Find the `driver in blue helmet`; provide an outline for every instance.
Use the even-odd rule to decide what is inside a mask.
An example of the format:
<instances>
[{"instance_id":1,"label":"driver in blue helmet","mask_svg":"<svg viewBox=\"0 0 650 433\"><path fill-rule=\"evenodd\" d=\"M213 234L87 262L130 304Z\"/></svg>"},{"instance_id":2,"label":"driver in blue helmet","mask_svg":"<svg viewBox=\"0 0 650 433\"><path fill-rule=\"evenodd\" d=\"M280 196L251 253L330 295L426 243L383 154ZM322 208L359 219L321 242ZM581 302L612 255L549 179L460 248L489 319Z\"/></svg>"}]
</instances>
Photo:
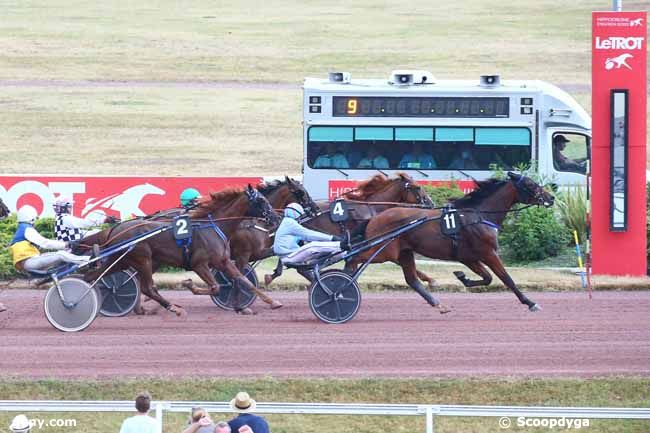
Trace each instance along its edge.
<instances>
[{"instance_id":1,"label":"driver in blue helmet","mask_svg":"<svg viewBox=\"0 0 650 433\"><path fill-rule=\"evenodd\" d=\"M306 228L301 225L297 220L304 214L304 210L300 204L296 203L289 203L284 210L284 217L275 234L275 238L273 248L274 253L279 256L283 264L294 264L308 261L316 257L350 248L348 244L342 237L328 234ZM309 275L302 275L310 279ZM300 241L305 243L301 246Z\"/></svg>"}]
</instances>

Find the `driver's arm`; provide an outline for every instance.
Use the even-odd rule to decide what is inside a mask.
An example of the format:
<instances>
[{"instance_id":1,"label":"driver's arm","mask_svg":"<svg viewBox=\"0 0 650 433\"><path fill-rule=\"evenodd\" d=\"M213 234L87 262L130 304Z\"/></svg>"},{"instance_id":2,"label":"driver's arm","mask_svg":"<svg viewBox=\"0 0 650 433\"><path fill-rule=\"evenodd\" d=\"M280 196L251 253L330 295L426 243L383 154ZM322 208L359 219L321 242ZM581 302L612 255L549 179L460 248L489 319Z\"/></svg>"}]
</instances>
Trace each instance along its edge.
<instances>
[{"instance_id":1,"label":"driver's arm","mask_svg":"<svg viewBox=\"0 0 650 433\"><path fill-rule=\"evenodd\" d=\"M290 228L290 234L308 242L313 241L331 241L334 236L306 228L302 226L297 222L291 219Z\"/></svg>"},{"instance_id":2,"label":"driver's arm","mask_svg":"<svg viewBox=\"0 0 650 433\"><path fill-rule=\"evenodd\" d=\"M66 242L56 240L48 239L39 234L33 227L30 227L25 230L25 237L28 241L42 249L51 250L62 250L67 248Z\"/></svg>"}]
</instances>

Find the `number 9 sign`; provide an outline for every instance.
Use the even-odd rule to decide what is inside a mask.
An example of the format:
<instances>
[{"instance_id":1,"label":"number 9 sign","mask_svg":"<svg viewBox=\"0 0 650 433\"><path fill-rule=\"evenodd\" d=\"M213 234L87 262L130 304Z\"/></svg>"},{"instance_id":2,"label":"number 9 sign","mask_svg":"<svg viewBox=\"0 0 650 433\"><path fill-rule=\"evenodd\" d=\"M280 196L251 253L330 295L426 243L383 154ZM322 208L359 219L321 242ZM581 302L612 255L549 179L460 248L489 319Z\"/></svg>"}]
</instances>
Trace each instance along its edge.
<instances>
[{"instance_id":1,"label":"number 9 sign","mask_svg":"<svg viewBox=\"0 0 650 433\"><path fill-rule=\"evenodd\" d=\"M173 224L173 235L176 240L185 240L191 238L192 234L192 230L190 221L189 216L185 215L181 215L174 219Z\"/></svg>"},{"instance_id":2,"label":"number 9 sign","mask_svg":"<svg viewBox=\"0 0 650 433\"><path fill-rule=\"evenodd\" d=\"M349 212L347 203L343 200L336 200L332 202L331 201L329 209L330 215L330 220L335 223L344 222L349 219Z\"/></svg>"}]
</instances>

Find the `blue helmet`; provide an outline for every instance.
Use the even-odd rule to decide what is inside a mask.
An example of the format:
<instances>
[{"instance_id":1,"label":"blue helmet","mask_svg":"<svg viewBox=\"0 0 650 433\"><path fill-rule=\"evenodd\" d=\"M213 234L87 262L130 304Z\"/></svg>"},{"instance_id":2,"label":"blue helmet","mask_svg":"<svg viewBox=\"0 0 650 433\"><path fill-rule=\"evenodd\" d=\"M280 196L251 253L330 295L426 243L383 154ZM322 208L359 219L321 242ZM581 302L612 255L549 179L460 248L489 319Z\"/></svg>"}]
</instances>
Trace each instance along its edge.
<instances>
[{"instance_id":1,"label":"blue helmet","mask_svg":"<svg viewBox=\"0 0 650 433\"><path fill-rule=\"evenodd\" d=\"M304 214L304 210L302 206L299 204L294 202L287 205L284 210L284 216L289 218L296 219L297 219Z\"/></svg>"}]
</instances>

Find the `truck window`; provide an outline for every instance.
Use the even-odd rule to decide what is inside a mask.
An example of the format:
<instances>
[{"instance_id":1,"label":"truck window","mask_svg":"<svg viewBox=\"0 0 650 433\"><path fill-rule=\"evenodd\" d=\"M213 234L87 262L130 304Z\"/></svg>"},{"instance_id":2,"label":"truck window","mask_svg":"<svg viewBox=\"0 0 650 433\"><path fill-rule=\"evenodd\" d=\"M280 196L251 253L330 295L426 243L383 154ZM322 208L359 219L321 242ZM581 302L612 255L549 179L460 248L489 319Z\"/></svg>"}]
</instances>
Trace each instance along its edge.
<instances>
[{"instance_id":1,"label":"truck window","mask_svg":"<svg viewBox=\"0 0 650 433\"><path fill-rule=\"evenodd\" d=\"M573 133L555 133L552 138L553 156L553 163L556 171L585 174L588 157L588 138L584 135Z\"/></svg>"},{"instance_id":2,"label":"truck window","mask_svg":"<svg viewBox=\"0 0 650 433\"><path fill-rule=\"evenodd\" d=\"M321 169L345 168L356 169L433 170L492 170L495 166L508 170L531 161L531 133L528 128L510 127L382 127L313 126L308 129L307 162L310 168Z\"/></svg>"}]
</instances>

